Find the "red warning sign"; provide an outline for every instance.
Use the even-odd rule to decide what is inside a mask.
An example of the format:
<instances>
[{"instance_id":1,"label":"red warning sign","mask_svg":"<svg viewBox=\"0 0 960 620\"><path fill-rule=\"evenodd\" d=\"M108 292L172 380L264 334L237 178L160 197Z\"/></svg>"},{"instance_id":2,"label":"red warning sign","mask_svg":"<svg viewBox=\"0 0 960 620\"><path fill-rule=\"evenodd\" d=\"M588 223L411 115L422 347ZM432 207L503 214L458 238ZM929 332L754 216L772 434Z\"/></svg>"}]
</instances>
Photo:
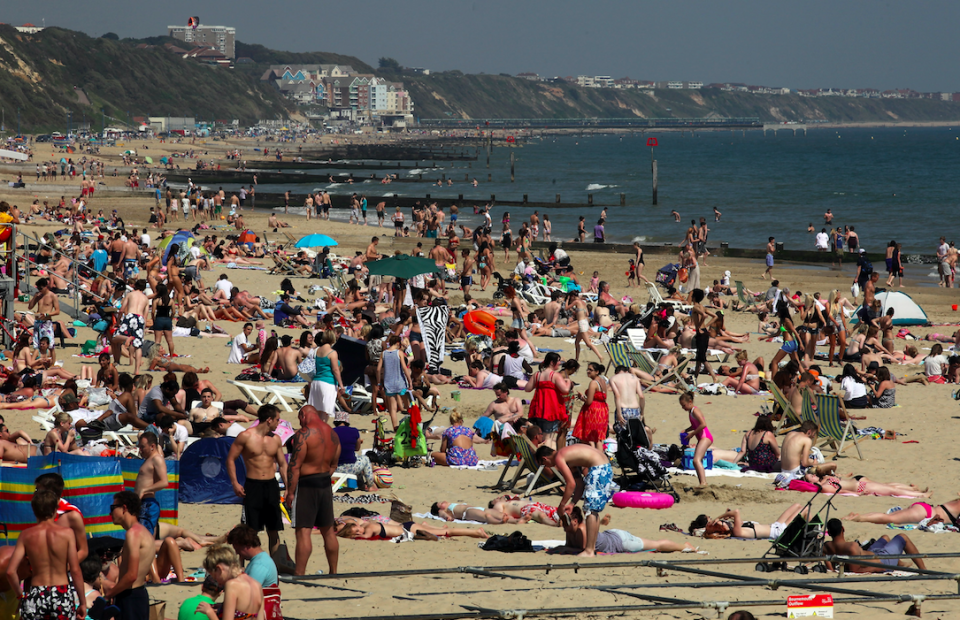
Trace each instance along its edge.
<instances>
[{"instance_id":1,"label":"red warning sign","mask_svg":"<svg viewBox=\"0 0 960 620\"><path fill-rule=\"evenodd\" d=\"M651 147L655 147L659 145L658 144L657 138L653 137L649 137L647 141L647 146Z\"/></svg>"}]
</instances>

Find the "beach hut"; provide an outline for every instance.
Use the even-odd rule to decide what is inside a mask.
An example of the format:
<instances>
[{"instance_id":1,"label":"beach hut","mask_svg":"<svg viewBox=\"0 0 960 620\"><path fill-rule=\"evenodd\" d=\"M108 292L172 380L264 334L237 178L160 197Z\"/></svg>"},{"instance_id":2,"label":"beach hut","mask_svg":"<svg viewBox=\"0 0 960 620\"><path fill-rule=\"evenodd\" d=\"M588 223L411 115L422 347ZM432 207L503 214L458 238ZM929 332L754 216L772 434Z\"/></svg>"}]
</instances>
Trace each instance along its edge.
<instances>
[{"instance_id":1,"label":"beach hut","mask_svg":"<svg viewBox=\"0 0 960 620\"><path fill-rule=\"evenodd\" d=\"M888 309L894 308L893 325L903 326L910 325L928 325L929 320L924 310L907 294L899 291L884 291L876 294L876 299L882 303L882 314L886 314ZM853 325L859 324L856 314L860 310L859 306L849 322Z\"/></svg>"}]
</instances>

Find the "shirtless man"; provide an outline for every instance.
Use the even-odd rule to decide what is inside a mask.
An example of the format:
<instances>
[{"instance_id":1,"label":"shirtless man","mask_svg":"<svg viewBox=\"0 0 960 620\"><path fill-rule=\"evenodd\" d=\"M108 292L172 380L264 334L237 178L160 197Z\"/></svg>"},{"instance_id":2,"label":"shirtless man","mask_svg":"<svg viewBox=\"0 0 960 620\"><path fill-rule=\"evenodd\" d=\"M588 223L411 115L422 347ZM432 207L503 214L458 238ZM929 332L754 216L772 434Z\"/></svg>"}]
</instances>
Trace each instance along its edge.
<instances>
[{"instance_id":1,"label":"shirtless man","mask_svg":"<svg viewBox=\"0 0 960 620\"><path fill-rule=\"evenodd\" d=\"M892 540L885 535L876 540L867 551L862 548L858 541L846 541L844 528L840 519L830 519L827 524L827 533L831 536L832 540L825 543L824 550L827 554L834 555L859 556L870 558L869 562L882 564L886 567L867 566L846 562L847 570L854 573L882 573L897 567L907 567L909 563L895 558L883 559L884 556L907 554L908 555L920 555L921 553L910 539L904 534L898 534ZM924 561L920 558L914 558L913 561L918 569L927 570ZM834 570L834 563L827 561L827 570Z\"/></svg>"},{"instance_id":2,"label":"shirtless man","mask_svg":"<svg viewBox=\"0 0 960 620\"><path fill-rule=\"evenodd\" d=\"M26 620L45 618L72 617L75 608L79 619L86 616L86 599L81 595L79 609L75 605L76 590L72 584L82 583L75 537L71 530L55 523L58 499L52 491L37 491L30 502L38 523L20 534L6 570L6 579L13 588L21 602L22 617ZM18 569L25 558L31 567L30 587L27 592L22 591Z\"/></svg>"},{"instance_id":3,"label":"shirtless man","mask_svg":"<svg viewBox=\"0 0 960 620\"><path fill-rule=\"evenodd\" d=\"M59 299L49 288L49 279L40 277L35 283L37 292L29 302L28 310L33 310L36 305L36 313L34 319L33 349L39 349L40 338L48 337L52 348L54 341L54 325L51 318L60 314Z\"/></svg>"},{"instance_id":4,"label":"shirtless man","mask_svg":"<svg viewBox=\"0 0 960 620\"><path fill-rule=\"evenodd\" d=\"M594 556L599 527L599 515L618 487L613 482L613 472L609 460L605 454L585 444L578 444L555 451L547 446L541 446L536 453L537 464L554 469L558 476L564 478L564 494L557 508L557 513L562 516L571 514L576 503L582 498L586 525L586 539L584 549L580 556Z\"/></svg>"},{"instance_id":5,"label":"shirtless man","mask_svg":"<svg viewBox=\"0 0 960 620\"><path fill-rule=\"evenodd\" d=\"M134 290L126 294L121 309L122 319L111 341L111 351L116 364L120 363L121 347L127 347L129 355L133 358L134 366L134 375L140 374L140 368L142 361L142 349L144 341L145 318L149 304L149 299L144 293L146 286L146 280L138 279L134 285Z\"/></svg>"},{"instance_id":6,"label":"shirtless man","mask_svg":"<svg viewBox=\"0 0 960 620\"><path fill-rule=\"evenodd\" d=\"M110 257L110 261L115 279L122 279L122 261L123 257L124 243L121 238L121 231L116 231L108 249Z\"/></svg>"},{"instance_id":7,"label":"shirtless man","mask_svg":"<svg viewBox=\"0 0 960 620\"><path fill-rule=\"evenodd\" d=\"M161 449L159 448L157 435L151 432L145 432L139 437L138 446L141 457L144 461L139 470L136 478L135 491L140 501L139 522L153 536L157 534L160 515L160 506L154 494L168 487L167 467Z\"/></svg>"},{"instance_id":8,"label":"shirtless man","mask_svg":"<svg viewBox=\"0 0 960 620\"><path fill-rule=\"evenodd\" d=\"M466 504L442 501L433 503L430 513L451 523L455 520L468 521L474 521L479 523L496 524L518 523L519 519L510 516L496 509L477 507L470 507Z\"/></svg>"},{"instance_id":9,"label":"shirtless man","mask_svg":"<svg viewBox=\"0 0 960 620\"><path fill-rule=\"evenodd\" d=\"M762 279L768 279L768 276L772 281L772 271L774 264L774 254L776 250L775 237L769 237L766 247L766 270L761 276Z\"/></svg>"},{"instance_id":10,"label":"shirtless man","mask_svg":"<svg viewBox=\"0 0 960 620\"><path fill-rule=\"evenodd\" d=\"M382 258L382 255L377 251L377 247L379 243L379 237L374 236L371 240L370 244L368 244L364 257L363 262L369 262L376 261Z\"/></svg>"},{"instance_id":11,"label":"shirtless man","mask_svg":"<svg viewBox=\"0 0 960 620\"><path fill-rule=\"evenodd\" d=\"M284 380L292 379L298 376L299 370L298 365L304 360L304 355L299 347L292 347L292 336L286 334L281 337L281 347L277 349L277 361L275 367L279 379Z\"/></svg>"},{"instance_id":12,"label":"shirtless man","mask_svg":"<svg viewBox=\"0 0 960 620\"><path fill-rule=\"evenodd\" d=\"M76 542L78 557L78 562L82 562L88 555L88 546L83 516L76 507L62 499L64 484L63 478L58 473L48 473L39 475L35 481L36 491L52 491L58 499L57 514L55 519L56 523L73 531Z\"/></svg>"},{"instance_id":13,"label":"shirtless man","mask_svg":"<svg viewBox=\"0 0 960 620\"><path fill-rule=\"evenodd\" d=\"M517 421L523 414L523 407L519 398L511 397L508 388L502 383L497 383L493 388L496 399L488 405L483 415L492 418L497 422L502 424L513 423Z\"/></svg>"},{"instance_id":14,"label":"shirtless man","mask_svg":"<svg viewBox=\"0 0 960 620\"><path fill-rule=\"evenodd\" d=\"M567 302L568 307L573 307L578 326L578 331L575 337L575 359L579 362L580 348L581 341L592 351L597 355L598 360L602 363L603 357L590 338L591 330L588 318L588 313L585 300L581 298L575 290L568 293Z\"/></svg>"},{"instance_id":15,"label":"shirtless man","mask_svg":"<svg viewBox=\"0 0 960 620\"><path fill-rule=\"evenodd\" d=\"M781 466L782 474L793 479L802 477L802 469L813 467L821 476L836 470L836 463L831 462L820 464L810 458L810 452L819 433L819 428L816 423L806 419L801 424L798 430L788 433L784 439L781 448Z\"/></svg>"},{"instance_id":16,"label":"shirtless man","mask_svg":"<svg viewBox=\"0 0 960 620\"><path fill-rule=\"evenodd\" d=\"M96 376L95 386L100 387L105 387L109 390L116 392L119 387L119 374L116 368L113 364L109 353L104 352L100 355L98 360L100 368Z\"/></svg>"},{"instance_id":17,"label":"shirtless man","mask_svg":"<svg viewBox=\"0 0 960 620\"><path fill-rule=\"evenodd\" d=\"M258 411L258 424L240 433L232 445L227 456L226 469L236 495L243 499L243 522L258 532L266 528L271 556L279 546L279 532L283 530L280 489L275 473L279 469L283 485L287 487L287 463L282 450L282 442L275 432L280 420L278 407L271 405L262 405ZM241 486L238 481L235 461L238 456L242 456L246 472L246 482Z\"/></svg>"},{"instance_id":18,"label":"shirtless man","mask_svg":"<svg viewBox=\"0 0 960 620\"><path fill-rule=\"evenodd\" d=\"M622 426L626 426L628 419L638 419L642 421L645 404L645 398L639 378L632 374L629 369L623 366L616 366L614 377L609 380L610 388L614 395L615 405L615 419Z\"/></svg>"},{"instance_id":19,"label":"shirtless man","mask_svg":"<svg viewBox=\"0 0 960 620\"><path fill-rule=\"evenodd\" d=\"M434 241L434 246L429 252L428 257L434 261L439 266L446 265L451 259L449 252L442 245L442 239L438 238Z\"/></svg>"},{"instance_id":20,"label":"shirtless man","mask_svg":"<svg viewBox=\"0 0 960 620\"><path fill-rule=\"evenodd\" d=\"M562 293L559 291L555 290L551 292L551 299L544 306L544 319L542 327L547 328L553 328L557 322L561 308L561 304L560 301Z\"/></svg>"},{"instance_id":21,"label":"shirtless man","mask_svg":"<svg viewBox=\"0 0 960 620\"><path fill-rule=\"evenodd\" d=\"M124 281L129 281L135 279L139 274L139 270L140 249L137 242L140 238L134 235L127 239L122 245L122 259L121 263L123 268L122 277Z\"/></svg>"},{"instance_id":22,"label":"shirtless man","mask_svg":"<svg viewBox=\"0 0 960 620\"><path fill-rule=\"evenodd\" d=\"M312 194L307 194L305 201L304 207L306 218L309 221L312 217L313 212L314 208L314 199Z\"/></svg>"},{"instance_id":23,"label":"shirtless man","mask_svg":"<svg viewBox=\"0 0 960 620\"><path fill-rule=\"evenodd\" d=\"M4 462L23 463L27 463L29 457L34 456L38 456L38 449L35 445L29 444L22 444L4 439L0 439L0 461Z\"/></svg>"},{"instance_id":24,"label":"shirtless man","mask_svg":"<svg viewBox=\"0 0 960 620\"><path fill-rule=\"evenodd\" d=\"M531 240L534 241L536 240L539 234L540 221L538 211L535 210L533 214L530 217Z\"/></svg>"},{"instance_id":25,"label":"shirtless man","mask_svg":"<svg viewBox=\"0 0 960 620\"><path fill-rule=\"evenodd\" d=\"M110 509L111 521L125 530L125 538L120 557L119 577L115 585L104 592L104 599L114 599L114 604L120 608L120 618L124 620L128 618L149 618L149 598L144 584L153 564L156 551L154 534L146 529L138 520L141 512L141 502L136 492L123 491L114 495L114 500ZM155 437L152 432L145 434Z\"/></svg>"},{"instance_id":26,"label":"shirtless man","mask_svg":"<svg viewBox=\"0 0 960 620\"><path fill-rule=\"evenodd\" d=\"M311 533L315 526L319 528L322 536L330 574L337 574L339 547L334 526L331 473L337 469L341 445L338 438L327 423L321 420L318 412L313 406L307 405L301 408L298 415L301 427L290 439L288 444L290 479L284 503L292 518L296 539L296 575L306 575L307 564L312 551Z\"/></svg>"}]
</instances>

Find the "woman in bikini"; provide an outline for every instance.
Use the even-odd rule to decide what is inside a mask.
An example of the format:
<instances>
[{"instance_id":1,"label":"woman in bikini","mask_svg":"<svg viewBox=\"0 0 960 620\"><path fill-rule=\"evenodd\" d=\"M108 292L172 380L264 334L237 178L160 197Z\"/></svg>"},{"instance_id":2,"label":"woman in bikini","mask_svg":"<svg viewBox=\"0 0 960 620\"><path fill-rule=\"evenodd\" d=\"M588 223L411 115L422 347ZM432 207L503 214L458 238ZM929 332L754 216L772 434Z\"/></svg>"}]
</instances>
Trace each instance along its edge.
<instances>
[{"instance_id":1,"label":"woman in bikini","mask_svg":"<svg viewBox=\"0 0 960 620\"><path fill-rule=\"evenodd\" d=\"M179 307L185 295L182 280L180 276L180 268L177 263L177 258L179 251L179 244L174 244L169 247L169 252L166 264L167 274L167 286L175 292L175 305Z\"/></svg>"},{"instance_id":2,"label":"woman in bikini","mask_svg":"<svg viewBox=\"0 0 960 620\"><path fill-rule=\"evenodd\" d=\"M441 537L453 537L458 536L485 539L490 536L482 529L454 528L442 528L430 526L425 523L417 524L411 521L402 524L368 521L361 524L354 522L336 523L335 530L338 537L365 540L389 540L410 533L414 539L436 541Z\"/></svg>"},{"instance_id":3,"label":"woman in bikini","mask_svg":"<svg viewBox=\"0 0 960 620\"><path fill-rule=\"evenodd\" d=\"M55 420L55 427L48 432L41 445L42 454L46 456L54 452L58 452L79 455L89 455L86 451L80 448L76 440L76 431L72 426L72 417L67 413L61 413L56 415Z\"/></svg>"},{"instance_id":4,"label":"woman in bikini","mask_svg":"<svg viewBox=\"0 0 960 620\"><path fill-rule=\"evenodd\" d=\"M698 530L703 530L703 538L720 539L734 537L752 539L777 539L791 522L798 516L802 516L805 520L809 520L809 509L797 504L793 504L777 518L777 520L768 526L752 521L743 521L739 509L729 510L716 519L711 519L706 515L700 515L690 525L689 532L695 536Z\"/></svg>"},{"instance_id":5,"label":"woman in bikini","mask_svg":"<svg viewBox=\"0 0 960 620\"><path fill-rule=\"evenodd\" d=\"M208 575L212 576L224 590L224 599L219 615L209 603L203 602L197 606L197 612L205 615L211 620L251 619L262 617L263 595L261 584L243 572L238 555L229 544L217 544L208 548L203 564Z\"/></svg>"},{"instance_id":6,"label":"woman in bikini","mask_svg":"<svg viewBox=\"0 0 960 620\"><path fill-rule=\"evenodd\" d=\"M157 356L152 358L148 367L149 371L161 370L171 372L194 372L200 374L211 372L208 366L201 369L185 364L180 364L164 358L165 352L162 347L158 346L154 348L158 350Z\"/></svg>"},{"instance_id":7,"label":"woman in bikini","mask_svg":"<svg viewBox=\"0 0 960 620\"><path fill-rule=\"evenodd\" d=\"M740 366L739 372L732 376L726 378L721 382L725 386L733 389L739 394L758 394L761 388L759 370L757 365L748 361L748 354L746 350L742 350L737 353L736 359Z\"/></svg>"},{"instance_id":8,"label":"woman in bikini","mask_svg":"<svg viewBox=\"0 0 960 620\"><path fill-rule=\"evenodd\" d=\"M898 483L879 483L871 481L864 476L853 476L846 478L831 475L821 476L815 473L808 473L803 476L805 481L818 486L823 493L828 494L852 493L857 495L898 496L910 498L928 498L933 494L928 490L920 490L917 486Z\"/></svg>"},{"instance_id":9,"label":"woman in bikini","mask_svg":"<svg viewBox=\"0 0 960 620\"><path fill-rule=\"evenodd\" d=\"M863 514L851 513L842 518L850 521L889 525L917 524L928 519L932 519L932 523L940 522L960 528L960 499L955 499L943 504L935 506L924 502L917 502L906 508L887 513L867 513Z\"/></svg>"}]
</instances>

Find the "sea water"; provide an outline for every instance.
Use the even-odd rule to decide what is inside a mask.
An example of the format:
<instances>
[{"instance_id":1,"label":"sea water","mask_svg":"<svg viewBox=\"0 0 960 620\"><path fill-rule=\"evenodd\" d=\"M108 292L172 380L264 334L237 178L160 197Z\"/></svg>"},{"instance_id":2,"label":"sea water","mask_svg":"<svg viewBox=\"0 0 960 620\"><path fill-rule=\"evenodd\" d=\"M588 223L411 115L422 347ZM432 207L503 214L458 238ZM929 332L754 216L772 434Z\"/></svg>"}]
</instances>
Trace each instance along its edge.
<instances>
[{"instance_id":1,"label":"sea water","mask_svg":"<svg viewBox=\"0 0 960 620\"><path fill-rule=\"evenodd\" d=\"M366 193L372 215L374 205L383 199L392 213L391 195L430 196L447 204L462 194L469 205L484 206L494 194L500 200L520 201L525 193L531 202L554 202L557 193L564 203L586 203L592 193L595 207L538 209L551 218L554 240L572 240L580 214L585 216L588 243L604 205L608 205L605 232L609 242L680 243L691 219L706 218L710 231L709 244L729 243L731 247L763 248L772 235L788 249L814 249L814 235L806 230L811 223L817 232L824 227L823 213L830 208L835 215L834 225L853 225L867 251L881 253L892 239L903 244L904 254L933 254L940 234L960 242L960 227L954 221L960 193L960 123L957 128L810 128L795 135L788 125L776 135L757 130L678 132L537 137L512 150L516 157L516 181L510 183L510 148L495 148L488 170L484 153L474 162L438 162L442 169L396 170L402 177L422 173L425 179L446 175L455 185L439 187L425 183L397 183L386 186L377 181L347 185L260 185L261 192L327 190L335 194ZM499 234L503 212L509 212L514 230L534 212L532 207L495 207L492 212L495 236ZM651 149L646 145L649 137L656 137L659 184L658 206L651 205ZM479 221L469 206L461 209L461 221ZM465 175L478 181L478 188L463 180ZM626 195L626 207L619 206L621 192ZM713 206L723 214L715 223ZM670 213L675 210L681 215L679 224Z\"/></svg>"}]
</instances>

